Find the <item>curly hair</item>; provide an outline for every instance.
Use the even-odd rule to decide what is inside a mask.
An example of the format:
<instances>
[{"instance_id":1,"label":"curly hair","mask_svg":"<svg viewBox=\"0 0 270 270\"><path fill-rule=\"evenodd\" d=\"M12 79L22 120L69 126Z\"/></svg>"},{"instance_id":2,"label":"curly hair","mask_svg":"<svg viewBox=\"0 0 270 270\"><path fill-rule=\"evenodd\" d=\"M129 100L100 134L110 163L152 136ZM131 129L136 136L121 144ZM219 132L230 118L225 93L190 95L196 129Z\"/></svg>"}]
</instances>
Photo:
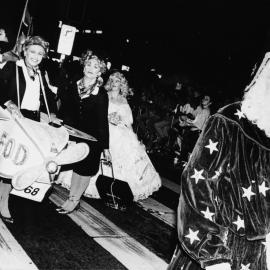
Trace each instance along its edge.
<instances>
[{"instance_id":1,"label":"curly hair","mask_svg":"<svg viewBox=\"0 0 270 270\"><path fill-rule=\"evenodd\" d=\"M30 36L26 38L24 43L23 45L23 49L26 50L29 46L34 45L38 45L42 47L44 49L45 53L44 57L46 57L48 53L49 49L49 42L45 41L42 37L38 36Z\"/></svg>"},{"instance_id":2,"label":"curly hair","mask_svg":"<svg viewBox=\"0 0 270 270\"><path fill-rule=\"evenodd\" d=\"M99 65L101 74L105 73L107 68L106 69L106 64L104 60L103 60L99 57L97 55L93 54L92 50L86 50L82 55L80 61L81 64L83 65L87 64L85 63L89 61L92 59L98 60L97 61Z\"/></svg>"},{"instance_id":3,"label":"curly hair","mask_svg":"<svg viewBox=\"0 0 270 270\"><path fill-rule=\"evenodd\" d=\"M128 82L124 75L121 73L117 71L117 72L112 73L109 77L107 82L106 83L104 87L108 92L112 90L112 83L115 78L119 79L120 81L120 92L118 93L124 97L132 96L133 94L133 90L129 87Z\"/></svg>"}]
</instances>

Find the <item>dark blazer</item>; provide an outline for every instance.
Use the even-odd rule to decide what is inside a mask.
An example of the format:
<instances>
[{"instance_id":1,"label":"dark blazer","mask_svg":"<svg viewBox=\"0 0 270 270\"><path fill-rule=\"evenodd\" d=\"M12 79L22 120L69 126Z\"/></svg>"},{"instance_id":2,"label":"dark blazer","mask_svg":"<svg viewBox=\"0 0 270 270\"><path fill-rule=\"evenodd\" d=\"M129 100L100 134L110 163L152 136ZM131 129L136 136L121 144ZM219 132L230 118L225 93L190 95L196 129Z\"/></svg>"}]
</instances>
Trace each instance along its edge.
<instances>
[{"instance_id":1,"label":"dark blazer","mask_svg":"<svg viewBox=\"0 0 270 270\"><path fill-rule=\"evenodd\" d=\"M16 73L16 62L7 62L3 68L4 69L0 69L1 98L0 103L2 105L8 100L12 100L18 106L17 94ZM45 71L41 69L41 75L43 82L46 96L50 112L57 113L57 108L56 104L55 95L49 88L45 78ZM21 104L25 91L26 85L26 81L23 72L22 67L18 66L19 84L20 102ZM39 92L41 93L40 100L40 111L47 112L46 109L42 91Z\"/></svg>"},{"instance_id":2,"label":"dark blazer","mask_svg":"<svg viewBox=\"0 0 270 270\"><path fill-rule=\"evenodd\" d=\"M109 137L108 114L108 96L106 90L102 87L100 87L97 95L92 94L88 97L84 99L80 99L78 92L77 82L73 82L67 91L66 96L63 103L65 114L63 117L63 121L68 124L93 136L97 139L102 150L105 149L109 149Z\"/></svg>"},{"instance_id":3,"label":"dark blazer","mask_svg":"<svg viewBox=\"0 0 270 270\"><path fill-rule=\"evenodd\" d=\"M62 104L65 108L64 109L65 114L63 118L64 122L72 126L93 136L97 139L97 142L91 141L83 141L88 144L90 151L89 155L83 160L73 165L72 168L78 174L86 176L93 176L98 172L101 154L104 149L109 149L109 135L108 112L108 96L106 90L102 87L100 87L97 94L91 94L88 98L81 99L78 93L78 89L77 82L71 83L66 92L65 98ZM69 138L78 142L82 141L77 138L73 138Z\"/></svg>"}]
</instances>

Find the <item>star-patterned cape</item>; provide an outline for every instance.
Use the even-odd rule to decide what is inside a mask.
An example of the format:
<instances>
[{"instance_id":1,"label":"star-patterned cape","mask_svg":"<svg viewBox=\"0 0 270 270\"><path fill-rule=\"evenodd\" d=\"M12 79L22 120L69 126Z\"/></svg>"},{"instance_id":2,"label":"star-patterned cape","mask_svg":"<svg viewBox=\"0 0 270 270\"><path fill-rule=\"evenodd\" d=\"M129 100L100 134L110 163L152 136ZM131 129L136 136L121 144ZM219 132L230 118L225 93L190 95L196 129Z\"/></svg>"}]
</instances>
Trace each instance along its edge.
<instances>
[{"instance_id":1,"label":"star-patterned cape","mask_svg":"<svg viewBox=\"0 0 270 270\"><path fill-rule=\"evenodd\" d=\"M260 265L259 255L264 246L259 240L263 242L270 227L270 139L259 129L249 121L241 111L241 103L239 102L226 106L214 115L210 117L202 133L199 138L188 163L182 175L181 182L181 192L178 210L178 232L180 243L184 251L203 268L209 265L227 262L233 265L232 269L238 270L243 269L267 269ZM247 250L241 257L236 260L237 252L243 252L240 245L246 245L243 250ZM250 240L250 248L248 249L246 241Z\"/></svg>"}]
</instances>

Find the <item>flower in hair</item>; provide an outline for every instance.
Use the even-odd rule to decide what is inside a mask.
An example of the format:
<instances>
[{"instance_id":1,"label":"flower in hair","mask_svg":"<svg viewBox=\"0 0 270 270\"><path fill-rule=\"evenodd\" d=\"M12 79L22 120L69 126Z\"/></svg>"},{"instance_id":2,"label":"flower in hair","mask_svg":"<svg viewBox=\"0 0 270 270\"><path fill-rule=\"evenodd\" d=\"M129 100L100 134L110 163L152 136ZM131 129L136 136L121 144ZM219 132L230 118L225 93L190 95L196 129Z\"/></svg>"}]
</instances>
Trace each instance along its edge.
<instances>
[{"instance_id":1,"label":"flower in hair","mask_svg":"<svg viewBox=\"0 0 270 270\"><path fill-rule=\"evenodd\" d=\"M101 58L94 54L93 54L92 50L89 50L89 49L85 51L82 55L81 60L80 58L80 63L83 65L85 65L86 62L92 60L92 59L96 59L99 65L100 71L102 74L106 72L107 68L106 64Z\"/></svg>"}]
</instances>

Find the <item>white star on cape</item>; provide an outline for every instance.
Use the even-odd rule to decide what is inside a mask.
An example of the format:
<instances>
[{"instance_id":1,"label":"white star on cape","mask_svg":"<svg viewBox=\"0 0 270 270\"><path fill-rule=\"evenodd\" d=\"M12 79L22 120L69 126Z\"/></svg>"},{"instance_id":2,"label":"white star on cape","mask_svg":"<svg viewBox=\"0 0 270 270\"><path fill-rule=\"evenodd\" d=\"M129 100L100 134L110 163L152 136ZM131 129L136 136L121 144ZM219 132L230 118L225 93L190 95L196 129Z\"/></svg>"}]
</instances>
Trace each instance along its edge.
<instances>
[{"instance_id":1,"label":"white star on cape","mask_svg":"<svg viewBox=\"0 0 270 270\"><path fill-rule=\"evenodd\" d=\"M212 218L212 216L215 214L211 212L210 211L208 207L207 207L206 211L201 211L201 214L202 212L205 218L211 220L209 221L213 221Z\"/></svg>"},{"instance_id":2,"label":"white star on cape","mask_svg":"<svg viewBox=\"0 0 270 270\"><path fill-rule=\"evenodd\" d=\"M245 116L243 112L237 109L237 112L233 114L236 115L237 115L240 121L241 118L245 118Z\"/></svg>"},{"instance_id":3,"label":"white star on cape","mask_svg":"<svg viewBox=\"0 0 270 270\"><path fill-rule=\"evenodd\" d=\"M245 228L244 225L244 220L241 219L239 215L237 218L237 221L232 222L237 225L237 231L241 228Z\"/></svg>"},{"instance_id":4,"label":"white star on cape","mask_svg":"<svg viewBox=\"0 0 270 270\"><path fill-rule=\"evenodd\" d=\"M265 180L264 183L263 181L261 185L259 185L259 192L263 194L265 197L266 195L266 191L270 189L269 187L268 189L265 185Z\"/></svg>"},{"instance_id":5,"label":"white star on cape","mask_svg":"<svg viewBox=\"0 0 270 270\"><path fill-rule=\"evenodd\" d=\"M218 142L213 142L210 138L209 140L209 144L205 146L205 148L209 148L210 152L210 156L214 151L218 151L217 146Z\"/></svg>"},{"instance_id":6,"label":"white star on cape","mask_svg":"<svg viewBox=\"0 0 270 270\"><path fill-rule=\"evenodd\" d=\"M241 196L244 198L245 197L248 197L246 198L250 201L251 196L255 195L255 193L251 191L252 186L248 186L250 187L248 188L247 189L242 187L242 188L244 192L245 193Z\"/></svg>"},{"instance_id":7,"label":"white star on cape","mask_svg":"<svg viewBox=\"0 0 270 270\"><path fill-rule=\"evenodd\" d=\"M195 182L197 185L198 181L202 179L202 180L205 179L202 175L202 174L204 170L203 169L199 171L198 172L195 168L194 171L194 175L193 175L190 177L195 179Z\"/></svg>"},{"instance_id":8,"label":"white star on cape","mask_svg":"<svg viewBox=\"0 0 270 270\"><path fill-rule=\"evenodd\" d=\"M239 270L250 270L249 266L250 268L250 263L246 265L242 264L241 265L241 269Z\"/></svg>"},{"instance_id":9,"label":"white star on cape","mask_svg":"<svg viewBox=\"0 0 270 270\"><path fill-rule=\"evenodd\" d=\"M194 231L196 232L192 231L189 227L189 234L184 236L190 239L190 241L191 245L194 241L200 241L200 240L197 235L198 235L199 231L200 230Z\"/></svg>"}]
</instances>

